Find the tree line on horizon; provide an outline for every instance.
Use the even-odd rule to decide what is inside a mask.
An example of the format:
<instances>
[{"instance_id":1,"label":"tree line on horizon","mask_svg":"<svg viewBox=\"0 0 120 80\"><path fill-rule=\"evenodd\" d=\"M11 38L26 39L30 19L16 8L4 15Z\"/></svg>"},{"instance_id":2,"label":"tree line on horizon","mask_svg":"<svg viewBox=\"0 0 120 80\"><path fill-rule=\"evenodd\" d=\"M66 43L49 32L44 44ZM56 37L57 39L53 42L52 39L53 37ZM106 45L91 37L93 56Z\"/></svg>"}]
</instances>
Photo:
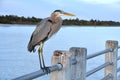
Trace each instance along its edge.
<instances>
[{"instance_id":1,"label":"tree line on horizon","mask_svg":"<svg viewBox=\"0 0 120 80\"><path fill-rule=\"evenodd\" d=\"M75 25L90 26L120 26L120 22L110 21L103 21L91 19L92 20L81 20L77 18L75 19L64 19L63 21L63 25ZM16 15L0 15L0 23L5 24L36 24L42 20L42 18L30 17L26 17L22 16L20 17Z\"/></svg>"}]
</instances>

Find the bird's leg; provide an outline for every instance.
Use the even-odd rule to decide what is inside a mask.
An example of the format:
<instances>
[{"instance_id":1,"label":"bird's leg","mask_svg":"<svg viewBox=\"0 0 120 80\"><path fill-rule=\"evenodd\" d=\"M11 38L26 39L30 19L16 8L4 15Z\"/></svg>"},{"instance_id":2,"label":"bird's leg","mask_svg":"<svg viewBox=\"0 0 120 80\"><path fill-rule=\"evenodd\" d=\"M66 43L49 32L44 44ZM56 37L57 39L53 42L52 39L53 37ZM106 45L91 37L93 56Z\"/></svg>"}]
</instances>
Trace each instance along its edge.
<instances>
[{"instance_id":1,"label":"bird's leg","mask_svg":"<svg viewBox=\"0 0 120 80\"><path fill-rule=\"evenodd\" d=\"M40 42L40 46L41 50L40 48L41 56L42 61L41 59L42 63L42 68L44 71L45 69L47 73L51 73L50 72L49 68L45 66L44 58L43 53L43 44L44 43Z\"/></svg>"},{"instance_id":2,"label":"bird's leg","mask_svg":"<svg viewBox=\"0 0 120 80\"><path fill-rule=\"evenodd\" d=\"M40 66L41 70L43 67L42 66L41 55L41 48L39 46L38 53Z\"/></svg>"},{"instance_id":3,"label":"bird's leg","mask_svg":"<svg viewBox=\"0 0 120 80\"><path fill-rule=\"evenodd\" d=\"M42 61L43 68L45 68L45 65L43 53L43 43L41 41L40 45L41 49L41 53Z\"/></svg>"}]
</instances>

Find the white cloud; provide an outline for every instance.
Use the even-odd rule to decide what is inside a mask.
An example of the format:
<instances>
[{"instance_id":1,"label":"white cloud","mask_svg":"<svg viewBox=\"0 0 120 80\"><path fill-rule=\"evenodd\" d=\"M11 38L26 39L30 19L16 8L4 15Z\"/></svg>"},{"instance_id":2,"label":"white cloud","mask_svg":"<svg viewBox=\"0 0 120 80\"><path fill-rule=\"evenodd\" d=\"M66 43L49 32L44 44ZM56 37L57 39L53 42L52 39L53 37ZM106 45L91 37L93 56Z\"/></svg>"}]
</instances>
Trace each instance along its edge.
<instances>
[{"instance_id":1,"label":"white cloud","mask_svg":"<svg viewBox=\"0 0 120 80\"><path fill-rule=\"evenodd\" d=\"M80 1L89 3L96 4L120 4L120 0L77 0Z\"/></svg>"},{"instance_id":2,"label":"white cloud","mask_svg":"<svg viewBox=\"0 0 120 80\"><path fill-rule=\"evenodd\" d=\"M120 0L78 0L76 1L81 2L89 5L89 4L93 5L97 5L111 8L118 9L120 8Z\"/></svg>"}]
</instances>

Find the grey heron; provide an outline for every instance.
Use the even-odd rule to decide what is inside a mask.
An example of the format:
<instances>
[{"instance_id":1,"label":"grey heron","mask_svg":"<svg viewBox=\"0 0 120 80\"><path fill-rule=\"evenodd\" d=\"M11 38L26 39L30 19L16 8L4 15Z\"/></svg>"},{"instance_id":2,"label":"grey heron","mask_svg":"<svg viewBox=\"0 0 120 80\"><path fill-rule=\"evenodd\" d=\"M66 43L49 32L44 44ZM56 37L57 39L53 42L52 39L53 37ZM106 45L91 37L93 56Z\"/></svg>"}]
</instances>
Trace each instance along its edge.
<instances>
[{"instance_id":1,"label":"grey heron","mask_svg":"<svg viewBox=\"0 0 120 80\"><path fill-rule=\"evenodd\" d=\"M74 14L68 13L61 10L55 10L51 15L51 16L44 19L40 22L38 24L36 28L32 34L30 40L28 44L28 51L33 52L31 51L35 52L35 48L38 44L39 46L38 51L40 66L40 68L44 70L45 68L45 71L47 67L45 66L43 54L43 45L46 40L47 40L54 34L59 30L62 24L62 20L60 16L64 15L67 16L76 16Z\"/></svg>"}]
</instances>

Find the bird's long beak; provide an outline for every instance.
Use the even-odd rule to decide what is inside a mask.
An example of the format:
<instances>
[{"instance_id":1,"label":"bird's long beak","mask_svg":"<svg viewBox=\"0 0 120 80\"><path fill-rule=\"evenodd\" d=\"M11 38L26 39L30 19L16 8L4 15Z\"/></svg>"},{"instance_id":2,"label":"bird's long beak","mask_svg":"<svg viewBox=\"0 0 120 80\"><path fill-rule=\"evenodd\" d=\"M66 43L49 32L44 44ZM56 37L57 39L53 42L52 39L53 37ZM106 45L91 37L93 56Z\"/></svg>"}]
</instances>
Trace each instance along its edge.
<instances>
[{"instance_id":1,"label":"bird's long beak","mask_svg":"<svg viewBox=\"0 0 120 80\"><path fill-rule=\"evenodd\" d=\"M63 15L68 16L75 16L75 15L70 13L64 12L63 11Z\"/></svg>"}]
</instances>

